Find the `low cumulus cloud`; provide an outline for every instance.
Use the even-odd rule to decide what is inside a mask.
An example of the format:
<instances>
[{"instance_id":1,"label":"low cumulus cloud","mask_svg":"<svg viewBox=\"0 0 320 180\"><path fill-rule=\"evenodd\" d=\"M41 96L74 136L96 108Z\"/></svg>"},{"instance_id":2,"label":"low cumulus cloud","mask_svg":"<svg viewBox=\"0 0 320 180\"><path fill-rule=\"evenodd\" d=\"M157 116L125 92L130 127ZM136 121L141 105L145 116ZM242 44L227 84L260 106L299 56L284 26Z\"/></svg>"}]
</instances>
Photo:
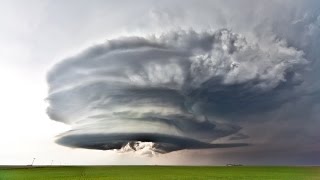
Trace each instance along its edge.
<instances>
[{"instance_id":1,"label":"low cumulus cloud","mask_svg":"<svg viewBox=\"0 0 320 180\"><path fill-rule=\"evenodd\" d=\"M121 37L107 41L103 44L95 45L72 57L63 60L54 66L48 74L47 79L49 90L48 100L49 104L47 112L51 119L70 125L73 129L58 136L57 143L69 147L106 150L117 149L121 151L140 151L144 154L165 153L185 149L219 148L247 146L246 139L251 137L241 132L241 123L245 121L251 121L249 117L269 112L280 107L285 103L294 101L301 92L298 87L305 81L302 76L309 62L303 49L291 45L284 39L276 37L255 40L228 29L210 30L205 31L183 30L170 31L162 34L142 37L134 36ZM215 143L215 141L225 137L231 140L223 143ZM255 123L260 120L254 118ZM244 142L234 143L239 140Z\"/></svg>"}]
</instances>

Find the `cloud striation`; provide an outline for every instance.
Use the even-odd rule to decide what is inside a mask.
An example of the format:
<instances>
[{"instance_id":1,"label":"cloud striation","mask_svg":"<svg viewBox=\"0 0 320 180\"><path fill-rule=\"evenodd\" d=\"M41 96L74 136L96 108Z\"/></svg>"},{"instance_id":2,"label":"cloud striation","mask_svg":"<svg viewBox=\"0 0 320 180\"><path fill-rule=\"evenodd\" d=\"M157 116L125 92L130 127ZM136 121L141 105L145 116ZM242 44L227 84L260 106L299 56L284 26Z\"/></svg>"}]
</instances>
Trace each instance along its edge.
<instances>
[{"instance_id":1,"label":"cloud striation","mask_svg":"<svg viewBox=\"0 0 320 180\"><path fill-rule=\"evenodd\" d=\"M285 40L277 39L258 41L250 40L243 35L233 32L228 29L202 31L186 30L172 31L158 35L143 37L121 37L93 46L74 56L63 60L54 66L49 72L47 78L49 89L47 113L51 119L70 125L73 129L58 136L57 143L68 147L107 150L116 149L120 151L138 151L143 150L143 154L164 153L185 149L220 148L246 146L246 142L234 143L233 140L245 140L249 137L241 132L240 122L245 121L247 116L267 112L279 107L297 97L296 87L303 82L301 75L308 63L303 51L288 45ZM230 141L220 144L214 141L228 136Z\"/></svg>"}]
</instances>

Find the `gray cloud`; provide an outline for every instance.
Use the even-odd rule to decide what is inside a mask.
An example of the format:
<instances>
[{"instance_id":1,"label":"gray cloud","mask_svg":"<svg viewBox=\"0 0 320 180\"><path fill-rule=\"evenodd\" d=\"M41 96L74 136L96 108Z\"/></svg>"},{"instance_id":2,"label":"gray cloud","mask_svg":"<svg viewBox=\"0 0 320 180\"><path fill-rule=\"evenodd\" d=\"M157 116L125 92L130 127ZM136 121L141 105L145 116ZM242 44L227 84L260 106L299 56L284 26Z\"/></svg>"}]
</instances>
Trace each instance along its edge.
<instances>
[{"instance_id":1,"label":"gray cloud","mask_svg":"<svg viewBox=\"0 0 320 180\"><path fill-rule=\"evenodd\" d=\"M122 149L128 145L140 142L153 142L152 151L164 153L184 149L192 149L242 146L246 143L235 144L233 143L217 144L212 141L232 135L239 136L240 124L251 116L257 114L266 113L280 107L285 103L294 101L301 92L299 86L304 82L301 77L308 63L302 50L289 46L285 40L279 39L255 41L251 41L241 34L225 29L215 31L211 30L205 31L172 31L158 36L140 37L121 37L102 44L93 46L77 55L66 59L54 66L48 74L47 80L49 85L48 108L48 114L51 119L71 125L73 130L59 136L57 142L65 146L95 149Z\"/></svg>"},{"instance_id":2,"label":"gray cloud","mask_svg":"<svg viewBox=\"0 0 320 180\"><path fill-rule=\"evenodd\" d=\"M235 134L228 139L230 140L240 140L249 138L249 136L241 133L236 133L238 134Z\"/></svg>"},{"instance_id":3,"label":"gray cloud","mask_svg":"<svg viewBox=\"0 0 320 180\"><path fill-rule=\"evenodd\" d=\"M79 148L94 149L106 150L119 149L123 149L127 145L129 145L133 151L136 151L138 146L137 145L138 143L147 142L152 142L151 150L158 153L165 153L178 150L185 149L195 149L218 148L222 148L237 147L246 146L249 144L243 143L233 143L215 144L207 143L183 137L177 136L172 136L164 134L158 133L130 133L98 134L86 134L82 133L80 134L76 134L73 132L69 132L63 135L64 136L56 141L59 144L71 147Z\"/></svg>"}]
</instances>

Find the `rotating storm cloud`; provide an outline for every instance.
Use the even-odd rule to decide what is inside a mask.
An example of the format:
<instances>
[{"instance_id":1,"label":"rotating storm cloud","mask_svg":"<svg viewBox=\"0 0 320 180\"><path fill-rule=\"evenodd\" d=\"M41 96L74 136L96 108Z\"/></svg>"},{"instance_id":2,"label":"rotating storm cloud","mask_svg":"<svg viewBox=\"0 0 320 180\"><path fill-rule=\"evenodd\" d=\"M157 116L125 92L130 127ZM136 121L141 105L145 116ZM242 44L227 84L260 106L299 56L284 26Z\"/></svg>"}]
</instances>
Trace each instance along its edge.
<instances>
[{"instance_id":1,"label":"rotating storm cloud","mask_svg":"<svg viewBox=\"0 0 320 180\"><path fill-rule=\"evenodd\" d=\"M308 64L303 51L288 45L286 41L279 39L260 41L251 41L242 35L227 29L201 31L187 30L170 31L162 34L143 37L133 36L121 37L107 41L103 44L95 45L72 57L64 59L53 67L49 72L47 78L49 89L47 113L51 119L70 125L73 129L58 136L56 142L61 145L69 147L106 150L117 149L121 151L146 151L146 153L165 153L185 149L230 148L234 147L245 148L249 145L245 140L251 136L240 133L242 128L239 124L248 116L255 114L272 110L293 99L297 93L294 88L302 83L301 73ZM222 143L215 143L215 141L226 137L230 137L228 142Z\"/></svg>"}]
</instances>

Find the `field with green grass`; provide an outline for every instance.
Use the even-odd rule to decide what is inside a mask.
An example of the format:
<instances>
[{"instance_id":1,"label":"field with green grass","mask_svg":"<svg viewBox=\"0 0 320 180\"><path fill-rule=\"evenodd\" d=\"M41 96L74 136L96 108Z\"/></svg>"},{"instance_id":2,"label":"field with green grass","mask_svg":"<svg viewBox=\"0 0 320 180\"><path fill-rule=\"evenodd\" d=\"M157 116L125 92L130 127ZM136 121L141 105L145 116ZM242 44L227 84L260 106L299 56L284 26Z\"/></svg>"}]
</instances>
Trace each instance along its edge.
<instances>
[{"instance_id":1,"label":"field with green grass","mask_svg":"<svg viewBox=\"0 0 320 180\"><path fill-rule=\"evenodd\" d=\"M246 180L250 179L259 180L269 179L276 180L320 180L320 167L258 167L242 166L232 167L192 166L75 166L27 167L26 166L6 167L2 166L0 169L0 180L36 180L40 179L49 180L55 179L60 180L69 180L76 179L87 180L100 179L98 180L107 179L115 180L120 179L138 180L145 179L178 179L185 180L189 179L192 180L203 179L242 180L240 179Z\"/></svg>"}]
</instances>

